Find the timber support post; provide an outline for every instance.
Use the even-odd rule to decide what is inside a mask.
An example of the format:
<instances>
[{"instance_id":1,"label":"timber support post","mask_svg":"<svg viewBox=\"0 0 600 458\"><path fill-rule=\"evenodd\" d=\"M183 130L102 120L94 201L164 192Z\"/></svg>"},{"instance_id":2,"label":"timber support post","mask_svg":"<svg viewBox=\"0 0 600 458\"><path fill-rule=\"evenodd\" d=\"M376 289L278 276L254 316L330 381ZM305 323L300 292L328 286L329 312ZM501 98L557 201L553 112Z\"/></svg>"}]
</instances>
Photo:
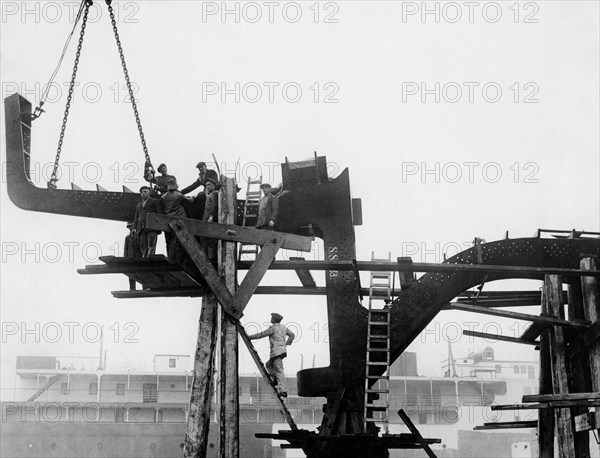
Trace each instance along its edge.
<instances>
[{"instance_id":1,"label":"timber support post","mask_svg":"<svg viewBox=\"0 0 600 458\"><path fill-rule=\"evenodd\" d=\"M207 457L207 451L211 406L212 385L215 349L217 340L217 324L218 302L212 291L208 290L203 298L194 363L194 370L189 410L187 416L187 429L184 448L184 458L190 458Z\"/></svg>"},{"instance_id":2,"label":"timber support post","mask_svg":"<svg viewBox=\"0 0 600 458\"><path fill-rule=\"evenodd\" d=\"M569 393L569 370L566 352L566 342L564 329L558 326L553 326L548 329L550 344L550 357L552 372L552 383L554 394L564 395ZM560 408L554 410L558 440L558 453L561 458L576 458L574 435L574 425L570 408ZM544 287L545 291L545 300L550 316L564 320L564 305L562 289L562 278L557 275L546 275Z\"/></svg>"},{"instance_id":3,"label":"timber support post","mask_svg":"<svg viewBox=\"0 0 600 458\"><path fill-rule=\"evenodd\" d=\"M581 292L584 318L592 323L592 327L597 327L600 322L600 285L596 277L586 277L581 277ZM587 362L589 365L589 378L592 392L600 392L600 341L597 337L587 350ZM597 269L596 259L590 257L586 257L580 260L580 269L585 270ZM596 408L596 415L600 409Z\"/></svg>"},{"instance_id":4,"label":"timber support post","mask_svg":"<svg viewBox=\"0 0 600 458\"><path fill-rule=\"evenodd\" d=\"M238 353L237 320L225 313L221 313L221 327L220 408L220 457L225 458L237 458L239 454L239 396L238 373ZM236 242L219 240L219 273L224 282L226 287L233 296L236 288ZM225 224L233 224L235 220L236 204L236 184L234 178L222 178L219 194L219 222Z\"/></svg>"}]
</instances>

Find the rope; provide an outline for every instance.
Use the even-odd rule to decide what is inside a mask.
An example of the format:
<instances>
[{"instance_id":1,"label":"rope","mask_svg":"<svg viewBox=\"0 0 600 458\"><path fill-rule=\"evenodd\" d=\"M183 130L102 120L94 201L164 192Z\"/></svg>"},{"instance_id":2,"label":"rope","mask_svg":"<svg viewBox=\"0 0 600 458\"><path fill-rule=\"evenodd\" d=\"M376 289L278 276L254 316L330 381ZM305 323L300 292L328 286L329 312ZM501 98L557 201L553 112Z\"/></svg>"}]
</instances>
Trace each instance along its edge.
<instances>
[{"instance_id":1,"label":"rope","mask_svg":"<svg viewBox=\"0 0 600 458\"><path fill-rule=\"evenodd\" d=\"M82 7L85 3L82 24L77 48L75 60L69 87L68 95L61 128L54 165L50 180L48 182L48 188L56 189L56 182L58 181L57 172L65 134L70 107L72 101L76 76L78 68L83 42L86 26L89 8L92 3L92 0L83 0ZM39 108L41 109L41 104Z\"/></svg>"}]
</instances>

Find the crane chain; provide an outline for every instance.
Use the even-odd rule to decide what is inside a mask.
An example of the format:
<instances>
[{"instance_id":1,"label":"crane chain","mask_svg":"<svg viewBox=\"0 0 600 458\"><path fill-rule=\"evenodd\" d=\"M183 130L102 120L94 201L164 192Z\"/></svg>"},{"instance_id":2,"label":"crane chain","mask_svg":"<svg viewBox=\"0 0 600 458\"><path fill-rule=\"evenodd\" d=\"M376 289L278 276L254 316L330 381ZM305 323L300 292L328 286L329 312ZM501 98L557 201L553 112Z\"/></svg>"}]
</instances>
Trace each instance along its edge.
<instances>
[{"instance_id":1,"label":"crane chain","mask_svg":"<svg viewBox=\"0 0 600 458\"><path fill-rule=\"evenodd\" d=\"M112 6L111 5L111 0L106 0L115 37L126 82L137 126L145 157L147 163L151 163L145 138L143 131L139 114L131 83L125 60L124 53L122 47Z\"/></svg>"},{"instance_id":2,"label":"crane chain","mask_svg":"<svg viewBox=\"0 0 600 458\"><path fill-rule=\"evenodd\" d=\"M49 181L48 182L48 188L53 189L57 188L56 182L58 181L57 172L65 134L69 112L73 96L75 83L83 42L86 26L89 8L92 3L92 0L85 0L85 8L82 23L73 70L69 87L67 100L62 123L53 170Z\"/></svg>"}]
</instances>

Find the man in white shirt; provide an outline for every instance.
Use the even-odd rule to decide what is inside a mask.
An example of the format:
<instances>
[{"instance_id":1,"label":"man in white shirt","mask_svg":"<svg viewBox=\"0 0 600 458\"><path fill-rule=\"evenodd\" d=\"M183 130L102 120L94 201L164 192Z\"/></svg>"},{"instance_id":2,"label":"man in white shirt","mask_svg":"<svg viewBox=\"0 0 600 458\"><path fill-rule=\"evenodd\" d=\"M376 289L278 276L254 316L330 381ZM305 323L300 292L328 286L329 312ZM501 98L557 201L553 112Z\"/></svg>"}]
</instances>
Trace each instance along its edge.
<instances>
[{"instance_id":1,"label":"man in white shirt","mask_svg":"<svg viewBox=\"0 0 600 458\"><path fill-rule=\"evenodd\" d=\"M283 397L287 397L287 388L283 364L283 360L287 355L286 346L291 345L294 338L295 334L280 323L283 317L277 313L271 313L271 322L273 325L263 332L248 336L252 340L269 336L270 344L270 358L265 366L270 375L276 378L278 396Z\"/></svg>"}]
</instances>

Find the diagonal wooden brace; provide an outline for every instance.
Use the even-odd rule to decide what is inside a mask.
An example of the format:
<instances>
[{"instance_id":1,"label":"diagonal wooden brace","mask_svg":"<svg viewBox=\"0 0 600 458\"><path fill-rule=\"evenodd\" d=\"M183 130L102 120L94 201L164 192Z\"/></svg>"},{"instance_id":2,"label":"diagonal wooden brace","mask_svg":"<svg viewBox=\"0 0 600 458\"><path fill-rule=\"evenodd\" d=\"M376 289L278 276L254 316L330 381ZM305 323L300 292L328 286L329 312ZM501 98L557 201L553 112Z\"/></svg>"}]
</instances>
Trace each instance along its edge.
<instances>
[{"instance_id":1,"label":"diagonal wooden brace","mask_svg":"<svg viewBox=\"0 0 600 458\"><path fill-rule=\"evenodd\" d=\"M169 222L169 225L196 266L219 302L224 308L225 312L237 319L241 318L241 313L237 313L229 307L233 297L230 292L220 278L217 272L204 252L200 247L195 238L180 221L176 221Z\"/></svg>"},{"instance_id":2,"label":"diagonal wooden brace","mask_svg":"<svg viewBox=\"0 0 600 458\"><path fill-rule=\"evenodd\" d=\"M241 317L245 308L275 257L284 240L283 234L272 231L267 233L269 237L235 294L231 294L204 252L200 247L195 238L182 221L173 220L169 225L196 266L226 313L237 320Z\"/></svg>"},{"instance_id":3,"label":"diagonal wooden brace","mask_svg":"<svg viewBox=\"0 0 600 458\"><path fill-rule=\"evenodd\" d=\"M231 306L232 309L237 311L241 314L245 308L265 274L274 260L277 253L283 242L283 237L274 231L269 234L272 235L269 240L262 248L249 271L248 271L241 284L235 293Z\"/></svg>"}]
</instances>

